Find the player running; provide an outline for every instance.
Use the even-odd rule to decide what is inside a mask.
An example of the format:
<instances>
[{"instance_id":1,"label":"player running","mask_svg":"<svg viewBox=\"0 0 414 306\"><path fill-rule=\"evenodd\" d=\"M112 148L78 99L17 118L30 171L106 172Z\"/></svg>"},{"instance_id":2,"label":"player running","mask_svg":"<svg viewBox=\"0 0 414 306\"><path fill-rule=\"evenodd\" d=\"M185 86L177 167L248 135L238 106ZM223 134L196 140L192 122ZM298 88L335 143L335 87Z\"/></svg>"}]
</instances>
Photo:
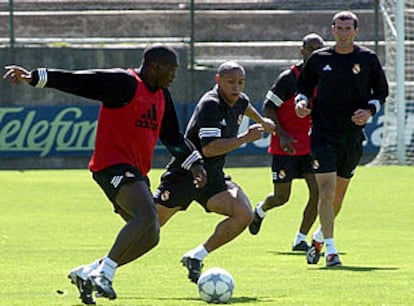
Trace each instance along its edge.
<instances>
[{"instance_id":1,"label":"player running","mask_svg":"<svg viewBox=\"0 0 414 306\"><path fill-rule=\"evenodd\" d=\"M39 88L46 87L92 99L102 101L98 121L95 149L89 164L94 179L99 185L113 205L114 209L126 223L120 231L107 255L90 264L77 267L70 271L69 277L79 291L83 304L96 304L91 291L96 290L99 295L113 300L117 297L112 285L116 269L139 258L156 246L159 240L159 223L147 175L151 167L154 149L159 137L177 161L177 166L189 172L195 189L206 184L206 175L200 154L180 132L174 104L167 88L175 77L178 61L176 52L168 46L155 45L145 49L141 67L137 69L114 69L73 71L39 68L30 72L20 66L7 66L4 78L10 77L15 84L22 81Z\"/></svg>"},{"instance_id":2,"label":"player running","mask_svg":"<svg viewBox=\"0 0 414 306\"><path fill-rule=\"evenodd\" d=\"M288 202L291 192L292 180L296 178L304 178L308 187L309 197L303 213L302 221L298 232L292 246L292 251L307 251L309 246L305 240L317 216L318 190L312 167L312 160L310 152L310 117L302 118L297 117L295 112L294 99L296 91L296 82L303 65L310 56L312 52L323 47L324 41L319 35L312 33L305 36L302 41L301 53L303 58L300 62L285 70L280 74L266 95L263 110L264 115L274 121L276 126L276 133L272 135L268 151L272 156L272 165L273 193L268 194L265 199L256 206L254 213L254 219L249 226L250 233L254 235L258 234L267 211L275 207L281 206Z\"/></svg>"},{"instance_id":3,"label":"player running","mask_svg":"<svg viewBox=\"0 0 414 306\"><path fill-rule=\"evenodd\" d=\"M240 146L261 139L264 131L272 133L274 129L274 124L270 119L262 117L251 104L247 95L243 92L246 77L244 68L238 63L229 61L221 64L215 77L216 86L204 94L198 103L187 126L185 134L202 154L209 180L206 186L200 190L193 187L191 174L186 170L181 168L178 161L173 159L162 176L160 184L154 195L161 225L165 224L177 211L187 209L193 200L198 202L208 212L213 212L227 217L219 223L209 238L203 243L184 254L181 261L188 270L188 276L190 280L196 283L201 273L204 258L210 253L234 239L249 225L253 217L250 203L243 190L228 177L226 178L223 171L226 155ZM238 134L238 130L244 115L259 123L250 126L246 132Z\"/></svg>"}]
</instances>

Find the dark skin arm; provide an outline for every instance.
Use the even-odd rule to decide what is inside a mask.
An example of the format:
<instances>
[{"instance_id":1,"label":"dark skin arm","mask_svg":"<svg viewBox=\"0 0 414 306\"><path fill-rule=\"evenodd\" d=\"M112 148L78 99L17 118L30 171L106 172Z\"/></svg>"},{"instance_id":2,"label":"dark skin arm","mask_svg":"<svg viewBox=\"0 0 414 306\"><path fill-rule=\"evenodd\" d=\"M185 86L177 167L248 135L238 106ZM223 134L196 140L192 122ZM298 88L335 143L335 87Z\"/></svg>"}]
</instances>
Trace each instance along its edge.
<instances>
[{"instance_id":1,"label":"dark skin arm","mask_svg":"<svg viewBox=\"0 0 414 306\"><path fill-rule=\"evenodd\" d=\"M175 108L171 97L167 91L165 92L166 102L166 107L160 132L160 139L172 154L177 158L182 158L190 156L195 148L193 144L189 140L185 138L179 130L179 126ZM201 160L197 160L191 165L190 170L192 173L196 188L201 188L205 186L207 182L207 173Z\"/></svg>"},{"instance_id":2,"label":"dark skin arm","mask_svg":"<svg viewBox=\"0 0 414 306\"><path fill-rule=\"evenodd\" d=\"M273 109L267 106L266 105L263 109L263 111L264 115L272 120L275 124L275 129L276 133L280 136L280 145L283 150L289 154L294 154L295 150L292 144L297 142L297 140L285 131L285 130L281 125L278 119L277 115Z\"/></svg>"}]
</instances>

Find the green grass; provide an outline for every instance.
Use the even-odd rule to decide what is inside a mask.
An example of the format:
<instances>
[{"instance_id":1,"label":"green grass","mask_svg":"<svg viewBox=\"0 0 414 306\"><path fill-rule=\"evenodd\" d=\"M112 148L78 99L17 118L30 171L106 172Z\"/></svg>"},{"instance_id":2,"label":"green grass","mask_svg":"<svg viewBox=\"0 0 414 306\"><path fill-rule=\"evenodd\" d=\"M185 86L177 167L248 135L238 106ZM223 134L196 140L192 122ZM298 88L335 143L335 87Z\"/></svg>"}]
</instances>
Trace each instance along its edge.
<instances>
[{"instance_id":1,"label":"green grass","mask_svg":"<svg viewBox=\"0 0 414 306\"><path fill-rule=\"evenodd\" d=\"M336 223L336 245L341 255L344 267L336 269L325 269L323 260L317 265L307 266L304 255L291 252L290 247L298 227L307 193L304 182L300 180L295 181L290 202L286 206L272 210L268 215L258 236L252 236L246 231L233 242L209 255L205 262L205 268L217 266L227 269L234 277L236 286L231 305L414 305L414 299L414 177L414 167L359 167L350 187L341 213ZM1 192L0 235L0 305L81 305L75 288L65 277L71 268L105 255L122 224L121 219L112 212L112 207L86 170L0 171ZM97 299L98 305L126 306L131 305L171 306L192 305L206 305L199 299L196 286L187 280L186 271L179 263L182 253L204 241L221 217L206 213L197 205L192 205L186 213L179 213L163 229L159 246L135 262L118 269L114 284L118 294L118 300ZM226 171L243 187L254 205L271 190L270 170L266 168L231 168ZM150 172L153 186L157 185L161 169Z\"/></svg>"}]
</instances>

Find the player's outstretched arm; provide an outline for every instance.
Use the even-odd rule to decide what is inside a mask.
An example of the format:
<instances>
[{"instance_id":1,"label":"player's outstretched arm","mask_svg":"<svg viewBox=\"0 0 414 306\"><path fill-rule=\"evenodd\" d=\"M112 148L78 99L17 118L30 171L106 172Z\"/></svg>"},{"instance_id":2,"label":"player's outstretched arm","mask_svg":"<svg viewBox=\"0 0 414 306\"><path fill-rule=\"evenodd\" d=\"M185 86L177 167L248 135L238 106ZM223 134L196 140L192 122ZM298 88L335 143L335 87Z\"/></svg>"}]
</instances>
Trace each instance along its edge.
<instances>
[{"instance_id":1,"label":"player's outstretched arm","mask_svg":"<svg viewBox=\"0 0 414 306\"><path fill-rule=\"evenodd\" d=\"M29 71L17 65L11 65L5 67L7 71L2 78L11 78L12 83L17 84L23 81L37 88L53 88L60 91L95 100L102 102L105 106L112 107L121 107L129 103L135 93L137 85L137 81L131 72L124 69L115 68L111 69L71 70L54 69L46 68L39 68Z\"/></svg>"}]
</instances>

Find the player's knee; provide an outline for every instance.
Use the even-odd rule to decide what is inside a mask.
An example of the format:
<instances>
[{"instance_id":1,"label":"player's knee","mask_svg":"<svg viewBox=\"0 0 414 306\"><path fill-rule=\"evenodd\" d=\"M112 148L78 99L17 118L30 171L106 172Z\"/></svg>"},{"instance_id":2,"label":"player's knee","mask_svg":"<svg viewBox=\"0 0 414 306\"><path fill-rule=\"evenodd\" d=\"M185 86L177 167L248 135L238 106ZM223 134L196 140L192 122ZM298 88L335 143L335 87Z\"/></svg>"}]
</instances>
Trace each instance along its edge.
<instances>
[{"instance_id":1,"label":"player's knee","mask_svg":"<svg viewBox=\"0 0 414 306\"><path fill-rule=\"evenodd\" d=\"M144 234L146 238L145 238L149 246L153 247L157 245L159 243L160 239L160 225L157 214L155 210L150 210L143 216L138 216L133 220L138 223L138 228L141 228L145 234Z\"/></svg>"},{"instance_id":2,"label":"player's knee","mask_svg":"<svg viewBox=\"0 0 414 306\"><path fill-rule=\"evenodd\" d=\"M146 232L147 238L151 247L154 247L159 243L160 239L160 224L157 218L153 218L147 225L148 230Z\"/></svg>"},{"instance_id":3,"label":"player's knee","mask_svg":"<svg viewBox=\"0 0 414 306\"><path fill-rule=\"evenodd\" d=\"M322 200L319 202L326 203L330 203L332 206L332 204L334 201L335 194L334 193L331 189L323 189L319 191L319 198Z\"/></svg>"},{"instance_id":4,"label":"player's knee","mask_svg":"<svg viewBox=\"0 0 414 306\"><path fill-rule=\"evenodd\" d=\"M242 225L247 227L253 220L254 217L253 212L250 205L246 205L244 202L243 204L239 203L237 211L237 219L239 220L239 224L243 224Z\"/></svg>"}]
</instances>

